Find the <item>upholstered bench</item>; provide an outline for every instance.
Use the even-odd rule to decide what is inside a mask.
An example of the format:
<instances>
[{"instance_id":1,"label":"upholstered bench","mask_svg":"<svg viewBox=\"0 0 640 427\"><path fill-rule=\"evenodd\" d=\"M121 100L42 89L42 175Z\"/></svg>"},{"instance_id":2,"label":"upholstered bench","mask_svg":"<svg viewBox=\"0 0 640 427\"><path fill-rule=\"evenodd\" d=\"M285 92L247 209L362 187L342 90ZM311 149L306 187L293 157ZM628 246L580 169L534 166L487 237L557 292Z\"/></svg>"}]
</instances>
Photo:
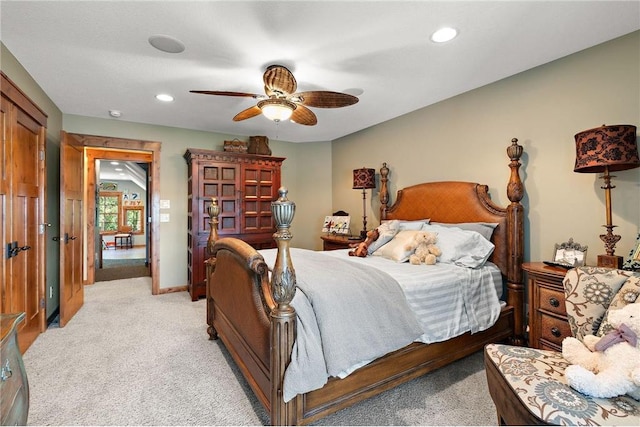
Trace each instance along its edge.
<instances>
[{"instance_id":1,"label":"upholstered bench","mask_svg":"<svg viewBox=\"0 0 640 427\"><path fill-rule=\"evenodd\" d=\"M559 352L540 350L530 348L498 344L490 344L485 347L484 359L489 390L497 410L498 424L503 425L640 425L640 403L627 395L609 399L595 398L581 394L567 385L564 376L564 369L569 365Z\"/></svg>"}]
</instances>

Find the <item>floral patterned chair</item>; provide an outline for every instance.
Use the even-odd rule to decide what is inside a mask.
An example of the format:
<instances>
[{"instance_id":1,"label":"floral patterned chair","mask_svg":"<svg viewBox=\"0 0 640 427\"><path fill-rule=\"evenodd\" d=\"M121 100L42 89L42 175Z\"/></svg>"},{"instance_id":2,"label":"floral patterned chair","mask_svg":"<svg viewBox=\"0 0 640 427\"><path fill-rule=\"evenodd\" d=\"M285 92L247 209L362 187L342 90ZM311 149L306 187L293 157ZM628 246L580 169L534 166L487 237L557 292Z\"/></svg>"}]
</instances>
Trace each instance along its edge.
<instances>
[{"instance_id":1,"label":"floral patterned chair","mask_svg":"<svg viewBox=\"0 0 640 427\"><path fill-rule=\"evenodd\" d=\"M640 425L640 396L622 396L606 399L583 395L566 384L564 371L569 364L559 352L498 344L490 344L485 347L485 365L489 391L496 406L499 425ZM581 339L585 334L604 335L611 327L607 321L608 308L615 309L623 305L635 302L640 292L640 273L621 270L592 267L580 267L568 271L564 279L567 313L573 336Z\"/></svg>"}]
</instances>

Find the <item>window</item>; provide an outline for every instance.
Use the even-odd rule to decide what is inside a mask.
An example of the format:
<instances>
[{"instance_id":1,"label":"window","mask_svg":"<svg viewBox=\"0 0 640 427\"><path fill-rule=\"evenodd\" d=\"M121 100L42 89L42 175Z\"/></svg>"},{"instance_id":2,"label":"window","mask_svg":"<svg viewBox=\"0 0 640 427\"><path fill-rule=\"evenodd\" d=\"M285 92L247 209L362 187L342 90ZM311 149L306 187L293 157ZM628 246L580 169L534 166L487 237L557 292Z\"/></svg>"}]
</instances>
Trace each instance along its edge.
<instances>
[{"instance_id":1,"label":"window","mask_svg":"<svg viewBox=\"0 0 640 427\"><path fill-rule=\"evenodd\" d=\"M121 192L100 192L98 200L98 216L97 220L99 228L101 232L117 232L120 224L120 213L122 194Z\"/></svg>"},{"instance_id":2,"label":"window","mask_svg":"<svg viewBox=\"0 0 640 427\"><path fill-rule=\"evenodd\" d=\"M124 218L123 225L131 226L133 234L144 234L144 206L124 206L123 209L124 215L123 213Z\"/></svg>"}]
</instances>

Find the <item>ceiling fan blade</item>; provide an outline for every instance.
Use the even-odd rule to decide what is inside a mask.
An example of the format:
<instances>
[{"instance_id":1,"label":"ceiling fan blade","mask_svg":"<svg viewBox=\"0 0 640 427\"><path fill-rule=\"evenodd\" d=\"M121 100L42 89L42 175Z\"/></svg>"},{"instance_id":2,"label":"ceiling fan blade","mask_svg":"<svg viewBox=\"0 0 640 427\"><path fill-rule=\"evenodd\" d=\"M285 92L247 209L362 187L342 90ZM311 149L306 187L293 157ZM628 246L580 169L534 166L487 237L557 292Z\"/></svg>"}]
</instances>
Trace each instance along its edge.
<instances>
[{"instance_id":1,"label":"ceiling fan blade","mask_svg":"<svg viewBox=\"0 0 640 427\"><path fill-rule=\"evenodd\" d=\"M303 125L312 126L317 124L317 118L315 114L309 109L302 105L298 104L291 117L290 120L295 123Z\"/></svg>"},{"instance_id":2,"label":"ceiling fan blade","mask_svg":"<svg viewBox=\"0 0 640 427\"><path fill-rule=\"evenodd\" d=\"M296 93L289 97L292 101L306 106L322 108L338 108L356 104L359 100L357 97L343 93L328 91L310 91L304 92Z\"/></svg>"},{"instance_id":3,"label":"ceiling fan blade","mask_svg":"<svg viewBox=\"0 0 640 427\"><path fill-rule=\"evenodd\" d=\"M297 89L297 83L292 73L285 67L278 65L270 65L264 73L263 79L265 86L265 92L270 95L272 93L278 94L286 96L294 93Z\"/></svg>"},{"instance_id":4,"label":"ceiling fan blade","mask_svg":"<svg viewBox=\"0 0 640 427\"><path fill-rule=\"evenodd\" d=\"M214 91L194 90L189 91L192 93L212 95L230 96L239 97L247 97L258 98L264 96L255 94L241 92L219 91Z\"/></svg>"},{"instance_id":5,"label":"ceiling fan blade","mask_svg":"<svg viewBox=\"0 0 640 427\"><path fill-rule=\"evenodd\" d=\"M233 117L233 121L240 121L248 119L256 116L261 114L261 110L257 105L252 107L251 107L240 112L235 116Z\"/></svg>"}]
</instances>

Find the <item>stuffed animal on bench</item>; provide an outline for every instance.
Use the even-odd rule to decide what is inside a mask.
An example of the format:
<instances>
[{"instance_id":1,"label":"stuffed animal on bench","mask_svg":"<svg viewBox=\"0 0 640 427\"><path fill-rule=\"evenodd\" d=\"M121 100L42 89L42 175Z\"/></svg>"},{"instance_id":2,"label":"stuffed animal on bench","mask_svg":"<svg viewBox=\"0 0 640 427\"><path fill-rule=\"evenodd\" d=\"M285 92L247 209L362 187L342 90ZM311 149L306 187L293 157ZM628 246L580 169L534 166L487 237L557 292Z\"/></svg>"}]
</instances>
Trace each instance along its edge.
<instances>
[{"instance_id":1,"label":"stuffed animal on bench","mask_svg":"<svg viewBox=\"0 0 640 427\"><path fill-rule=\"evenodd\" d=\"M636 302L608 312L609 322L615 329L602 337L591 335L583 336L583 342L573 337L566 337L562 343L562 355L571 365L565 369L565 376L569 385L576 390L586 395L603 398L609 398L628 394L636 399L640 398L640 302Z\"/></svg>"}]
</instances>

